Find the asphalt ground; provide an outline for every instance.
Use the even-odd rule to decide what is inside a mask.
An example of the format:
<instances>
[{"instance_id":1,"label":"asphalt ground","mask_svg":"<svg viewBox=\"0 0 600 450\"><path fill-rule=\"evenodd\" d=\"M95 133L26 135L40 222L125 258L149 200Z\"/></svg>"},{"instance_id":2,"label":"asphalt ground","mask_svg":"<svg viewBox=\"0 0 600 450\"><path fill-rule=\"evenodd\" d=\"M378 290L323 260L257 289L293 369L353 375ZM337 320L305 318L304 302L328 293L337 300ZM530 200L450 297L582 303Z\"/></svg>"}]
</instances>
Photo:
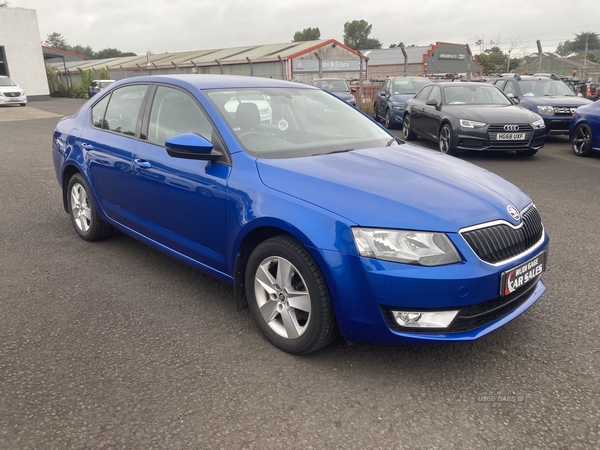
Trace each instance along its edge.
<instances>
[{"instance_id":1,"label":"asphalt ground","mask_svg":"<svg viewBox=\"0 0 600 450\"><path fill-rule=\"evenodd\" d=\"M51 159L51 133L60 117L76 111L82 100L55 99L22 107L0 108L0 433L0 449L165 449L596 449L600 447L600 412L599 291L600 157L575 158L565 137L550 137L539 154L526 160L513 154L469 154L460 156L516 183L534 199L551 239L546 293L530 310L507 326L471 344L418 346L348 345L340 340L315 354L301 358L281 352L263 339L247 310L237 311L231 287L120 234L99 243L86 243L77 236L64 210ZM436 148L420 139L415 144Z\"/></svg>"}]
</instances>

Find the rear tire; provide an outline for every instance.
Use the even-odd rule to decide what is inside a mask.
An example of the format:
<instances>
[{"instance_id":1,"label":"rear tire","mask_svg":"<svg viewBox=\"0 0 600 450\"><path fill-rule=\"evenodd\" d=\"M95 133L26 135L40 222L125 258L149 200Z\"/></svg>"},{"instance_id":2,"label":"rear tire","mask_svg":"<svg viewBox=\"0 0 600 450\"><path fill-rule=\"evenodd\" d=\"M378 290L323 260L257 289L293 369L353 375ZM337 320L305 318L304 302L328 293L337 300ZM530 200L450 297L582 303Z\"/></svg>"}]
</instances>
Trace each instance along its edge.
<instances>
[{"instance_id":1,"label":"rear tire","mask_svg":"<svg viewBox=\"0 0 600 450\"><path fill-rule=\"evenodd\" d=\"M573 153L577 156L590 156L592 149L592 135L590 127L586 124L579 124L575 130L572 137L571 142Z\"/></svg>"},{"instance_id":2,"label":"rear tire","mask_svg":"<svg viewBox=\"0 0 600 450\"><path fill-rule=\"evenodd\" d=\"M112 227L102 220L99 215L89 187L86 181L82 175L78 173L71 177L68 184L67 193L67 199L68 209L73 226L81 238L88 241L94 241L102 239L108 236L112 230Z\"/></svg>"},{"instance_id":3,"label":"rear tire","mask_svg":"<svg viewBox=\"0 0 600 450\"><path fill-rule=\"evenodd\" d=\"M284 351L294 354L309 354L329 344L337 335L337 326L333 309L325 279L316 262L304 247L296 240L287 236L276 236L265 241L258 245L249 258L245 275L246 294L250 310L263 335L274 345Z\"/></svg>"}]
</instances>

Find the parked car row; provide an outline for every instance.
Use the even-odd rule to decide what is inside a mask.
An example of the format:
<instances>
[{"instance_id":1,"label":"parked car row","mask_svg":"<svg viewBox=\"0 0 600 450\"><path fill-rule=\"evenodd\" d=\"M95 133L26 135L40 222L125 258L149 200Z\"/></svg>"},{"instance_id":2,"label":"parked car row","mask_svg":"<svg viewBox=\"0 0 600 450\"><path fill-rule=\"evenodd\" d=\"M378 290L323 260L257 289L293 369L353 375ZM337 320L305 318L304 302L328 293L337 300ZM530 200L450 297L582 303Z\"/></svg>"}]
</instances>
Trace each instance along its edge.
<instances>
[{"instance_id":1,"label":"parked car row","mask_svg":"<svg viewBox=\"0 0 600 450\"><path fill-rule=\"evenodd\" d=\"M600 104L576 95L571 88L553 74L537 74L530 76L522 76L515 74L503 74L492 78L485 83L451 82L432 82L422 77L397 77L386 79L373 106L373 116L378 121L383 118L385 127L392 128L402 122L403 138L410 141L420 137L437 142L441 152L455 155L460 150L487 151L515 151L522 156L533 156L541 149L548 134L558 134L569 135L573 151L577 156L585 156L600 149ZM409 86L421 82L420 88L414 95L399 86Z\"/></svg>"},{"instance_id":2,"label":"parked car row","mask_svg":"<svg viewBox=\"0 0 600 450\"><path fill-rule=\"evenodd\" d=\"M465 161L405 143L351 105L313 86L264 78L217 75L174 75L131 78L115 82L94 96L74 114L59 121L52 137L52 154L63 205L79 237L90 242L108 237L114 228L233 285L239 307L248 305L261 332L271 344L298 355L316 351L341 334L347 341L391 343L466 342L480 338L520 316L546 291L542 276L546 269L549 239L535 204L522 190L498 176ZM438 84L439 99L427 107L458 108L461 103L446 86ZM526 111L518 123L534 124L537 119ZM271 117L261 116L260 104L268 99ZM495 94L482 90L490 99L507 97L489 84ZM426 103L434 90L425 85L427 92L417 96ZM502 139L512 143L517 130L496 133L514 135ZM478 127L483 118L469 117L470 125Z\"/></svg>"}]
</instances>

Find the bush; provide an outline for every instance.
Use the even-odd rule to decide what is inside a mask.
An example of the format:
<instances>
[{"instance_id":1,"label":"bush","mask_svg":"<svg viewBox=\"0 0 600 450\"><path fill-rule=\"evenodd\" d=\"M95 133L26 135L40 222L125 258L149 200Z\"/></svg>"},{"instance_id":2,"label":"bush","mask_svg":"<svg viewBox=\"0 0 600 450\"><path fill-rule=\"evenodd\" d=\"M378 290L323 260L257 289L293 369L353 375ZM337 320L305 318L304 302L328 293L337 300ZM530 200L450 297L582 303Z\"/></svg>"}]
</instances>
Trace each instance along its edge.
<instances>
[{"instance_id":1,"label":"bush","mask_svg":"<svg viewBox=\"0 0 600 450\"><path fill-rule=\"evenodd\" d=\"M374 102L372 101L365 101L360 109L366 114L370 116L373 116L374 108Z\"/></svg>"}]
</instances>

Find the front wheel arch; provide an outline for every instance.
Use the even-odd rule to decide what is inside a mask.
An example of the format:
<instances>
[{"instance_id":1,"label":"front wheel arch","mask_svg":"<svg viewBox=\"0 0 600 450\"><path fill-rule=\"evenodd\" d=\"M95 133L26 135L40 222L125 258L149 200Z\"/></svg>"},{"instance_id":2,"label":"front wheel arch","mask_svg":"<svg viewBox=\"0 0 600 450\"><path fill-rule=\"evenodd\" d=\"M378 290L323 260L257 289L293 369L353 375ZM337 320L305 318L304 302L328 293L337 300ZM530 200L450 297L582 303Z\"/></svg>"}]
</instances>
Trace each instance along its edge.
<instances>
[{"instance_id":1,"label":"front wheel arch","mask_svg":"<svg viewBox=\"0 0 600 450\"><path fill-rule=\"evenodd\" d=\"M309 249L296 239L287 235L279 235L263 241L255 247L248 259L245 274L245 281L250 310L259 328L268 341L280 349L293 354L309 354L331 343L338 334L336 315L327 280Z\"/></svg>"},{"instance_id":2,"label":"front wheel arch","mask_svg":"<svg viewBox=\"0 0 600 450\"><path fill-rule=\"evenodd\" d=\"M456 142L456 138L453 126L448 120L444 120L440 125L438 131L438 143L441 152L450 155L455 156L457 152L456 147L457 143ZM449 140L447 143L447 151L442 151L442 134L445 128L447 128L449 132Z\"/></svg>"}]
</instances>

